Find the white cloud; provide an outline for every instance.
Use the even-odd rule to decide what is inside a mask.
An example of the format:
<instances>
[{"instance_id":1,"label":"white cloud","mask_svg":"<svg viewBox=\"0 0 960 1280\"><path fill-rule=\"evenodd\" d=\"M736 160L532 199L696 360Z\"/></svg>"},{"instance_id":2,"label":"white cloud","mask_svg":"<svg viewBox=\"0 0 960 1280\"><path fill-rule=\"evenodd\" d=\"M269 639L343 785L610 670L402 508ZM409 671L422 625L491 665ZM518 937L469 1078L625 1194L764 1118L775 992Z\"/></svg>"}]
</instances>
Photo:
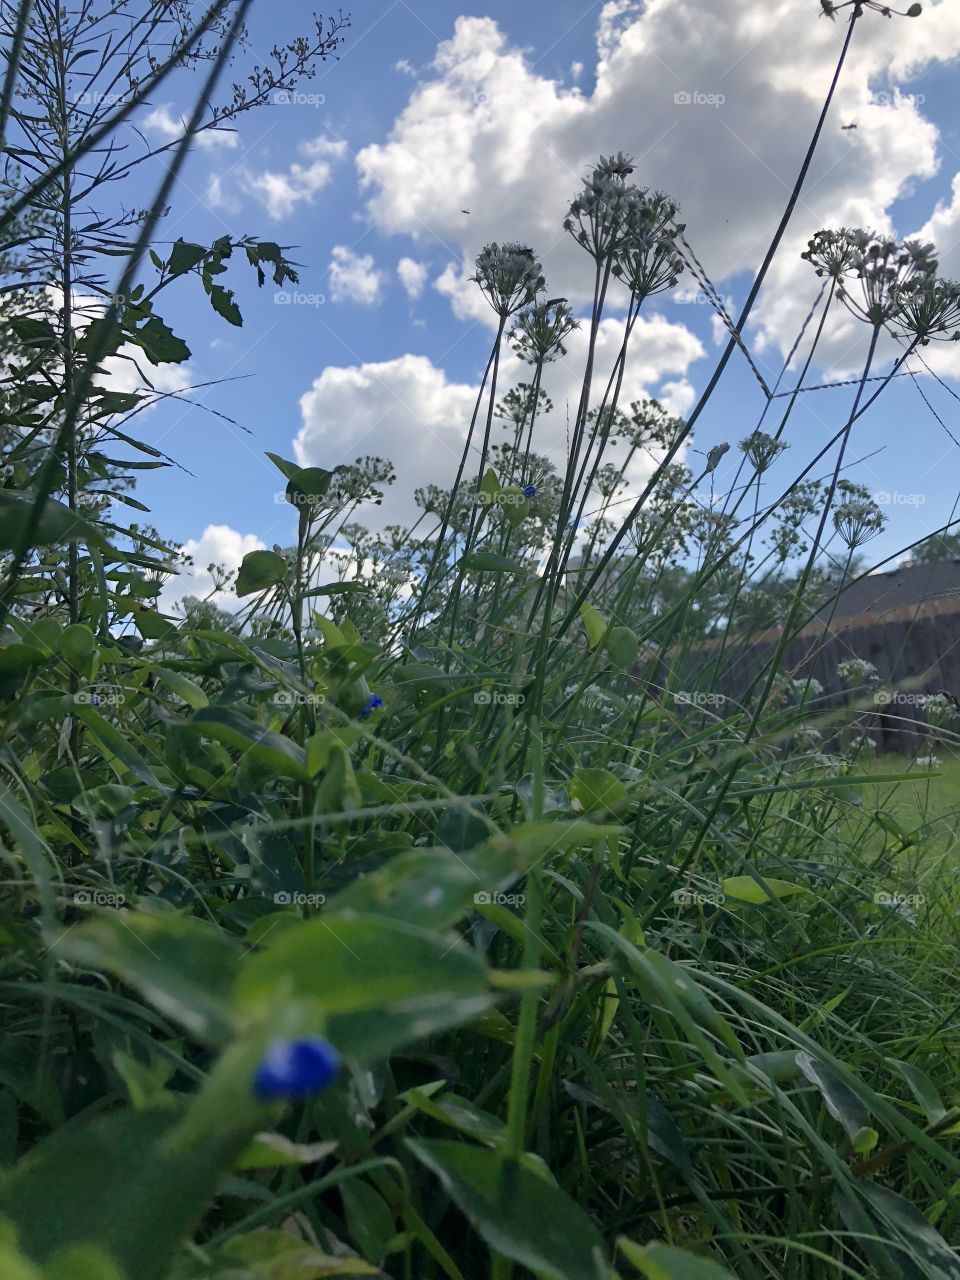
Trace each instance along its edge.
<instances>
[{"instance_id":1,"label":"white cloud","mask_svg":"<svg viewBox=\"0 0 960 1280\"><path fill-rule=\"evenodd\" d=\"M255 534L243 534L227 525L207 525L200 538L187 540L180 549L184 555L191 557L193 563L179 575L166 583L161 593L159 602L162 610L172 611L178 601L189 595L203 599L209 596L213 587L213 578L207 566L216 564L234 572L238 569L243 558L250 551L264 548L264 544ZM241 602L232 592L218 591L211 598L220 607L233 611L240 607Z\"/></svg>"},{"instance_id":2,"label":"white cloud","mask_svg":"<svg viewBox=\"0 0 960 1280\"><path fill-rule=\"evenodd\" d=\"M397 267L397 273L401 283L411 300L418 300L423 292L428 273L428 267L426 263L418 261L405 255L399 261Z\"/></svg>"},{"instance_id":3,"label":"white cloud","mask_svg":"<svg viewBox=\"0 0 960 1280\"><path fill-rule=\"evenodd\" d=\"M381 524L416 519L413 491L420 484L450 482L455 474L477 391L471 386L452 382L423 355L404 354L396 359L347 367L327 367L300 400L303 425L293 444L299 464L332 467L370 453L391 459L397 468L398 482L387 491L382 509L365 509L360 515Z\"/></svg>"},{"instance_id":4,"label":"white cloud","mask_svg":"<svg viewBox=\"0 0 960 1280\"><path fill-rule=\"evenodd\" d=\"M382 507L362 510L360 520L371 525L415 521L419 513L414 502L414 489L430 484L449 485L456 474L479 387L450 381L426 356L407 354L393 360L348 367L327 367L301 399L302 427L293 445L300 464L331 467L365 453L390 458L397 473L397 483L388 490ZM693 401L693 390L686 376L690 364L703 354L702 344L686 328L654 315L638 322L631 340L633 353L621 393L621 406L655 392L673 414L685 412ZM542 416L534 434L534 448L564 468L569 422L575 417L588 339L583 328L567 339L568 356L547 369L543 384L555 406L552 414ZM622 322L609 318L602 323L597 339L595 401L599 402L622 340ZM531 370L509 351L503 355L497 399L520 380L529 380ZM484 419L481 412L465 474L472 480L478 466ZM629 478L636 483L649 473L649 459L637 458ZM501 443L507 436L499 423L493 425L492 443Z\"/></svg>"},{"instance_id":5,"label":"white cloud","mask_svg":"<svg viewBox=\"0 0 960 1280\"><path fill-rule=\"evenodd\" d=\"M757 267L781 215L816 121L845 33L845 22L820 21L814 3L752 6L737 0L613 0L603 6L598 25L595 88L588 94L541 75L491 18L459 17L452 37L438 45L429 77L416 85L384 142L361 149L357 163L370 217L383 230L458 247L462 259L445 270L436 285L465 320L483 317L482 304L461 287L474 256L486 241L512 239L529 242L544 259L549 289L583 302L593 284L588 258L561 229L562 214L596 156L621 149L638 157L637 182L669 191L680 200L689 238L715 282ZM898 81L960 54L960 4L924 4L924 18L887 20L869 11L863 16L805 190L756 315L762 345L787 348L818 284L798 254L811 234L824 225L859 224L886 226L897 200L938 171L938 130L922 113L922 102L895 91ZM836 359L842 348L842 334L825 348ZM840 130L850 119L859 121L857 131Z\"/></svg>"},{"instance_id":6,"label":"white cloud","mask_svg":"<svg viewBox=\"0 0 960 1280\"><path fill-rule=\"evenodd\" d=\"M347 143L342 140L335 140L323 135L300 144L299 149L305 163L294 162L286 172L268 170L258 173L245 169L241 174L241 181L246 190L263 204L272 220L280 220L290 215L299 204L312 202L314 195L329 183L335 162L342 159L347 153Z\"/></svg>"},{"instance_id":7,"label":"white cloud","mask_svg":"<svg viewBox=\"0 0 960 1280\"><path fill-rule=\"evenodd\" d=\"M334 302L351 301L366 305L372 305L379 301L384 278L381 272L375 267L372 255L358 255L345 245L335 245L333 249L329 268L330 296Z\"/></svg>"},{"instance_id":8,"label":"white cloud","mask_svg":"<svg viewBox=\"0 0 960 1280\"><path fill-rule=\"evenodd\" d=\"M187 121L182 117L174 117L167 103L155 108L144 118L143 123L146 130L157 135L163 141L172 141L183 136L186 130ZM239 137L234 129L209 129L197 134L193 140L196 145L206 150L233 150L239 147Z\"/></svg>"}]
</instances>

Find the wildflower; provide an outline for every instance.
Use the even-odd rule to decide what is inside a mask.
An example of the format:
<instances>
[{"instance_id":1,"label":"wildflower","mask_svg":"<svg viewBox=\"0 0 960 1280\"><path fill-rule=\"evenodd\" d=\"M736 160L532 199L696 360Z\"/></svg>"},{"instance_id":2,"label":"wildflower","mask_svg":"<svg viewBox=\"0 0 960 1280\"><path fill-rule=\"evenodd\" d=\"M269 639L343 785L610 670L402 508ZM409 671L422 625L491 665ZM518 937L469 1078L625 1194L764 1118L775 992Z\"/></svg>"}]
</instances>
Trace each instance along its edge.
<instances>
[{"instance_id":1,"label":"wildflower","mask_svg":"<svg viewBox=\"0 0 960 1280\"><path fill-rule=\"evenodd\" d=\"M921 345L928 345L931 340L960 341L960 284L949 280L924 281L902 293L900 310L895 318L895 324L906 336L915 338Z\"/></svg>"},{"instance_id":2,"label":"wildflower","mask_svg":"<svg viewBox=\"0 0 960 1280\"><path fill-rule=\"evenodd\" d=\"M625 180L633 170L632 162L620 152L615 157L603 157L572 202L563 226L596 261L604 260L619 250L627 233L631 216L642 199L642 193L634 186L628 186Z\"/></svg>"},{"instance_id":3,"label":"wildflower","mask_svg":"<svg viewBox=\"0 0 960 1280\"><path fill-rule=\"evenodd\" d=\"M738 447L749 459L758 473L764 472L772 463L788 446L786 442L777 440L766 433L758 430L739 442Z\"/></svg>"},{"instance_id":4,"label":"wildflower","mask_svg":"<svg viewBox=\"0 0 960 1280\"><path fill-rule=\"evenodd\" d=\"M820 681L812 677L808 679L793 679L789 681L789 686L798 700L810 697L816 698L821 696L824 692L824 687Z\"/></svg>"},{"instance_id":5,"label":"wildflower","mask_svg":"<svg viewBox=\"0 0 960 1280\"><path fill-rule=\"evenodd\" d=\"M853 498L838 505L833 514L834 525L841 538L851 551L881 533L887 519L875 504L862 498Z\"/></svg>"},{"instance_id":6,"label":"wildflower","mask_svg":"<svg viewBox=\"0 0 960 1280\"><path fill-rule=\"evenodd\" d=\"M956 709L952 702L942 693L938 693L930 695L924 695L920 701L920 705L926 716L929 724L938 727L944 724L956 714Z\"/></svg>"},{"instance_id":7,"label":"wildflower","mask_svg":"<svg viewBox=\"0 0 960 1280\"><path fill-rule=\"evenodd\" d=\"M880 678L877 669L873 663L859 658L854 658L839 662L837 668L837 674L844 684L851 686L878 683Z\"/></svg>"},{"instance_id":8,"label":"wildflower","mask_svg":"<svg viewBox=\"0 0 960 1280\"><path fill-rule=\"evenodd\" d=\"M382 697L377 693L373 693L360 713L360 719L366 719L374 710L384 708L384 703Z\"/></svg>"},{"instance_id":9,"label":"wildflower","mask_svg":"<svg viewBox=\"0 0 960 1280\"><path fill-rule=\"evenodd\" d=\"M941 761L937 756L933 755L927 756L920 756L916 758L914 762L917 767L923 769L935 769L941 767Z\"/></svg>"},{"instance_id":10,"label":"wildflower","mask_svg":"<svg viewBox=\"0 0 960 1280\"><path fill-rule=\"evenodd\" d=\"M536 495L537 491L536 486L532 484L524 485L522 492L527 499L533 499Z\"/></svg>"},{"instance_id":11,"label":"wildflower","mask_svg":"<svg viewBox=\"0 0 960 1280\"><path fill-rule=\"evenodd\" d=\"M638 300L674 287L685 264L676 249L676 238L683 232L683 225L677 222L678 205L661 192L650 194L639 192L625 214L623 242L612 268L613 274L629 286Z\"/></svg>"},{"instance_id":12,"label":"wildflower","mask_svg":"<svg viewBox=\"0 0 960 1280\"><path fill-rule=\"evenodd\" d=\"M812 263L819 275L827 275L836 281L838 295L852 314L876 327L892 321L913 298L932 288L938 265L932 245L910 240L899 243L891 238L858 228L837 231L820 231L810 241L807 249L801 256ZM849 290L846 280L857 280L861 286L862 303Z\"/></svg>"},{"instance_id":13,"label":"wildflower","mask_svg":"<svg viewBox=\"0 0 960 1280\"><path fill-rule=\"evenodd\" d=\"M530 364L548 363L567 353L562 341L579 326L565 298L555 298L542 303L534 302L520 313L510 336L516 354Z\"/></svg>"},{"instance_id":14,"label":"wildflower","mask_svg":"<svg viewBox=\"0 0 960 1280\"><path fill-rule=\"evenodd\" d=\"M516 243L506 243L502 247L494 241L484 247L475 260L476 272L470 279L478 285L497 314L505 318L531 303L544 286L541 264L531 249Z\"/></svg>"},{"instance_id":15,"label":"wildflower","mask_svg":"<svg viewBox=\"0 0 960 1280\"><path fill-rule=\"evenodd\" d=\"M258 1100L264 1102L299 1099L314 1095L326 1089L336 1076L340 1066L339 1053L325 1040L314 1036L295 1040L279 1040L272 1043L256 1069L253 1082L253 1091Z\"/></svg>"}]
</instances>

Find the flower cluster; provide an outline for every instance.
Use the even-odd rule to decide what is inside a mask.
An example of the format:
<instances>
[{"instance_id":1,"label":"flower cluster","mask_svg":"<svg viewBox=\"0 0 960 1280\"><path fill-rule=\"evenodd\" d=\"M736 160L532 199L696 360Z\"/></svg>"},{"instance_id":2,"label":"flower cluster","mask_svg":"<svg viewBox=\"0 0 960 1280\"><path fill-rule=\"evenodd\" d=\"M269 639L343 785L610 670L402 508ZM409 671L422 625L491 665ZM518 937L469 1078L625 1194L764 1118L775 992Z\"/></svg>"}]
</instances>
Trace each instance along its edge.
<instances>
[{"instance_id":1,"label":"flower cluster","mask_svg":"<svg viewBox=\"0 0 960 1280\"><path fill-rule=\"evenodd\" d=\"M956 708L950 699L942 692L923 696L920 704L926 716L928 723L936 727L942 726L956 714Z\"/></svg>"},{"instance_id":2,"label":"flower cluster","mask_svg":"<svg viewBox=\"0 0 960 1280\"><path fill-rule=\"evenodd\" d=\"M786 442L777 440L765 432L757 430L739 442L738 447L748 458L758 473L766 471L775 460L788 446Z\"/></svg>"},{"instance_id":3,"label":"flower cluster","mask_svg":"<svg viewBox=\"0 0 960 1280\"><path fill-rule=\"evenodd\" d=\"M848 686L855 686L879 683L879 674L875 665L869 661L858 658L852 658L839 663L837 667L837 673L842 682Z\"/></svg>"},{"instance_id":4,"label":"flower cluster","mask_svg":"<svg viewBox=\"0 0 960 1280\"><path fill-rule=\"evenodd\" d=\"M886 522L886 518L874 502L855 497L847 500L838 505L833 512L833 521L838 534L851 551L870 540L881 532Z\"/></svg>"},{"instance_id":5,"label":"flower cluster","mask_svg":"<svg viewBox=\"0 0 960 1280\"><path fill-rule=\"evenodd\" d=\"M909 327L915 315L930 334L945 328L954 313L960 321L960 310L951 311L951 297L936 286L937 263L932 245L913 240L901 242L866 230L845 228L838 231L820 231L809 241L807 249L801 256L813 265L818 275L831 277L836 283L838 295L853 315L876 328L896 320L905 328ZM859 295L849 288L853 280L860 283Z\"/></svg>"},{"instance_id":6,"label":"flower cluster","mask_svg":"<svg viewBox=\"0 0 960 1280\"><path fill-rule=\"evenodd\" d=\"M639 301L675 286L685 265L676 248L676 239L683 231L683 224L677 223L678 205L662 192L648 193L639 191L626 217L625 235L612 267L613 274L627 285Z\"/></svg>"},{"instance_id":7,"label":"flower cluster","mask_svg":"<svg viewBox=\"0 0 960 1280\"><path fill-rule=\"evenodd\" d=\"M478 285L497 314L504 319L530 304L545 286L541 264L531 248L515 243L498 244L493 242L483 248L475 261L476 274L469 278Z\"/></svg>"},{"instance_id":8,"label":"flower cluster","mask_svg":"<svg viewBox=\"0 0 960 1280\"><path fill-rule=\"evenodd\" d=\"M536 301L519 313L515 326L510 334L510 339L518 356L530 364L546 364L566 354L563 340L579 326L565 298L556 298L541 303Z\"/></svg>"},{"instance_id":9,"label":"flower cluster","mask_svg":"<svg viewBox=\"0 0 960 1280\"><path fill-rule=\"evenodd\" d=\"M617 251L623 243L631 216L641 195L636 187L627 185L626 180L633 171L633 161L619 152L616 156L602 157L579 193L573 200L563 226L598 263Z\"/></svg>"}]
</instances>

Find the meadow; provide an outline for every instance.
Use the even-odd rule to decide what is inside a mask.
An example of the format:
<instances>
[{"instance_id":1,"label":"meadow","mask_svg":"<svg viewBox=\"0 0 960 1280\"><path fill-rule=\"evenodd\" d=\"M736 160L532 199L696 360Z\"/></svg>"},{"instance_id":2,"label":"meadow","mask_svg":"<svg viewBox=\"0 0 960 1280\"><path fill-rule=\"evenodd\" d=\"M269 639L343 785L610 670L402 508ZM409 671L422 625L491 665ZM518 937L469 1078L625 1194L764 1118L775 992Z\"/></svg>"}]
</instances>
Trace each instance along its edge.
<instances>
[{"instance_id":1,"label":"meadow","mask_svg":"<svg viewBox=\"0 0 960 1280\"><path fill-rule=\"evenodd\" d=\"M268 103L337 50L341 27L324 21L262 64L243 90L222 88L249 4L168 5L4 4L8 75L0 101L8 164L0 222L5 256L0 513L0 855L0 1273L11 1280L292 1280L354 1275L409 1280L628 1280L937 1280L960 1277L960 857L960 740L952 702L933 692L914 703L920 746L881 755L869 741L881 675L855 656L842 671L849 706L826 716L810 677L781 663L789 639L862 574L884 514L843 469L852 430L916 350L960 337L960 286L940 275L935 247L852 228L823 228L808 245L811 312L791 361L726 447L697 456L692 435L730 361L744 359L746 323L797 203L851 41L887 8L867 0L828 5L839 31L834 82L743 312L730 317L687 241L681 209L623 152L599 156L555 224L578 243L594 305L583 315L550 293L535 246L492 242L477 257L472 280L498 322L456 477L421 492L417 526L379 529L364 516L394 481L389 459L317 467L267 455L298 530L293 544L248 552L230 586L240 607L200 598L165 612L158 597L180 565L177 545L141 520L134 484L141 470L167 466L139 413L154 397L97 380L104 361L126 350L153 368L184 361L187 343L158 314L168 287L198 297L197 327L239 323L232 282L242 270L279 287L300 278L286 248L248 235L163 245L157 232L192 135L221 124ZM711 295L727 336L694 409L681 419L653 400L620 403L636 317L691 275ZM86 220L112 167L111 132L184 64L200 80L186 136L165 148L150 209ZM792 413L813 373L826 315L839 307L859 321L861 367L829 445L774 496L762 480L792 442ZM537 444L553 363L578 325L589 348L562 469ZM630 295L621 348L611 370L594 370L596 338L615 284ZM758 626L778 626L780 642L735 698L724 680ZM693 495L731 449L739 479L722 505L706 510ZM524 359L529 380L504 386L499 365L509 347ZM142 47L112 40L117 14L141 22ZM67 86L84 80L97 109L79 115ZM640 490L626 476L635 456L650 461ZM115 75L126 87L117 102L94 93ZM892 333L899 355L878 364L877 345Z\"/></svg>"}]
</instances>

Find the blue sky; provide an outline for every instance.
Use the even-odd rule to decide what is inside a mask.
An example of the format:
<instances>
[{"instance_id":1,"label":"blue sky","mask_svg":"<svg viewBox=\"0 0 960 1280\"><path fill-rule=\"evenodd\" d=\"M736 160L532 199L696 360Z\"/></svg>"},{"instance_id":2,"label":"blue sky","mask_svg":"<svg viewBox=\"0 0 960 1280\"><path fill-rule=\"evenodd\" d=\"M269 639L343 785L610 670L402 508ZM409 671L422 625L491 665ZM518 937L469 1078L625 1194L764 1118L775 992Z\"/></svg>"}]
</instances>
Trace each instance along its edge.
<instances>
[{"instance_id":1,"label":"blue sky","mask_svg":"<svg viewBox=\"0 0 960 1280\"><path fill-rule=\"evenodd\" d=\"M832 25L814 0L751 7L734 0L673 0L457 5L386 0L356 7L339 61L325 64L291 101L243 117L236 135L194 148L161 235L208 242L220 235L251 233L287 244L302 267L300 284L281 300L270 282L258 292L243 263L230 270L246 322L238 331L208 312L198 284L166 291L163 315L192 348L191 381L234 379L191 398L237 420L235 427L201 408L168 401L141 418L141 434L187 468L147 474L138 492L162 532L184 543L202 567L213 558L235 567L245 549L290 540L294 529L265 449L326 467L372 452L393 459L399 482L375 519L412 519L414 487L451 479L492 333L482 299L465 279L476 251L489 239L527 241L543 256L549 289L585 306L590 263L559 226L585 168L597 155L622 149L638 158L636 179L679 198L697 256L734 309L741 303L787 197L844 36L846 13ZM772 383L815 296L817 283L798 253L819 226L866 225L936 240L945 274L960 277L960 137L957 107L960 5L942 0L916 20L864 16L803 200L747 335L766 378ZM877 560L949 519L958 493L956 447L907 377L890 389L853 434L847 475L888 496L889 530L870 547ZM687 280L677 296L648 306L632 347L630 394L656 394L678 413L691 407L720 349L711 311ZM853 389L809 393L787 431L791 447L766 479L771 499L841 424ZM764 402L752 375L738 358L698 428L695 448L744 437L755 426ZM923 374L923 391L957 438L960 352L951 346L924 355L948 387ZM865 334L839 312L816 381L855 376L865 349ZM575 394L582 362L575 342L567 361L545 379L557 407L539 447L560 458L567 400ZM160 95L139 123L148 137L162 138L188 104L189 79ZM294 34L296 18L263 4L254 6L253 51ZM721 492L736 466L734 449L715 479ZM618 309L612 308L605 348L616 346Z\"/></svg>"}]
</instances>

